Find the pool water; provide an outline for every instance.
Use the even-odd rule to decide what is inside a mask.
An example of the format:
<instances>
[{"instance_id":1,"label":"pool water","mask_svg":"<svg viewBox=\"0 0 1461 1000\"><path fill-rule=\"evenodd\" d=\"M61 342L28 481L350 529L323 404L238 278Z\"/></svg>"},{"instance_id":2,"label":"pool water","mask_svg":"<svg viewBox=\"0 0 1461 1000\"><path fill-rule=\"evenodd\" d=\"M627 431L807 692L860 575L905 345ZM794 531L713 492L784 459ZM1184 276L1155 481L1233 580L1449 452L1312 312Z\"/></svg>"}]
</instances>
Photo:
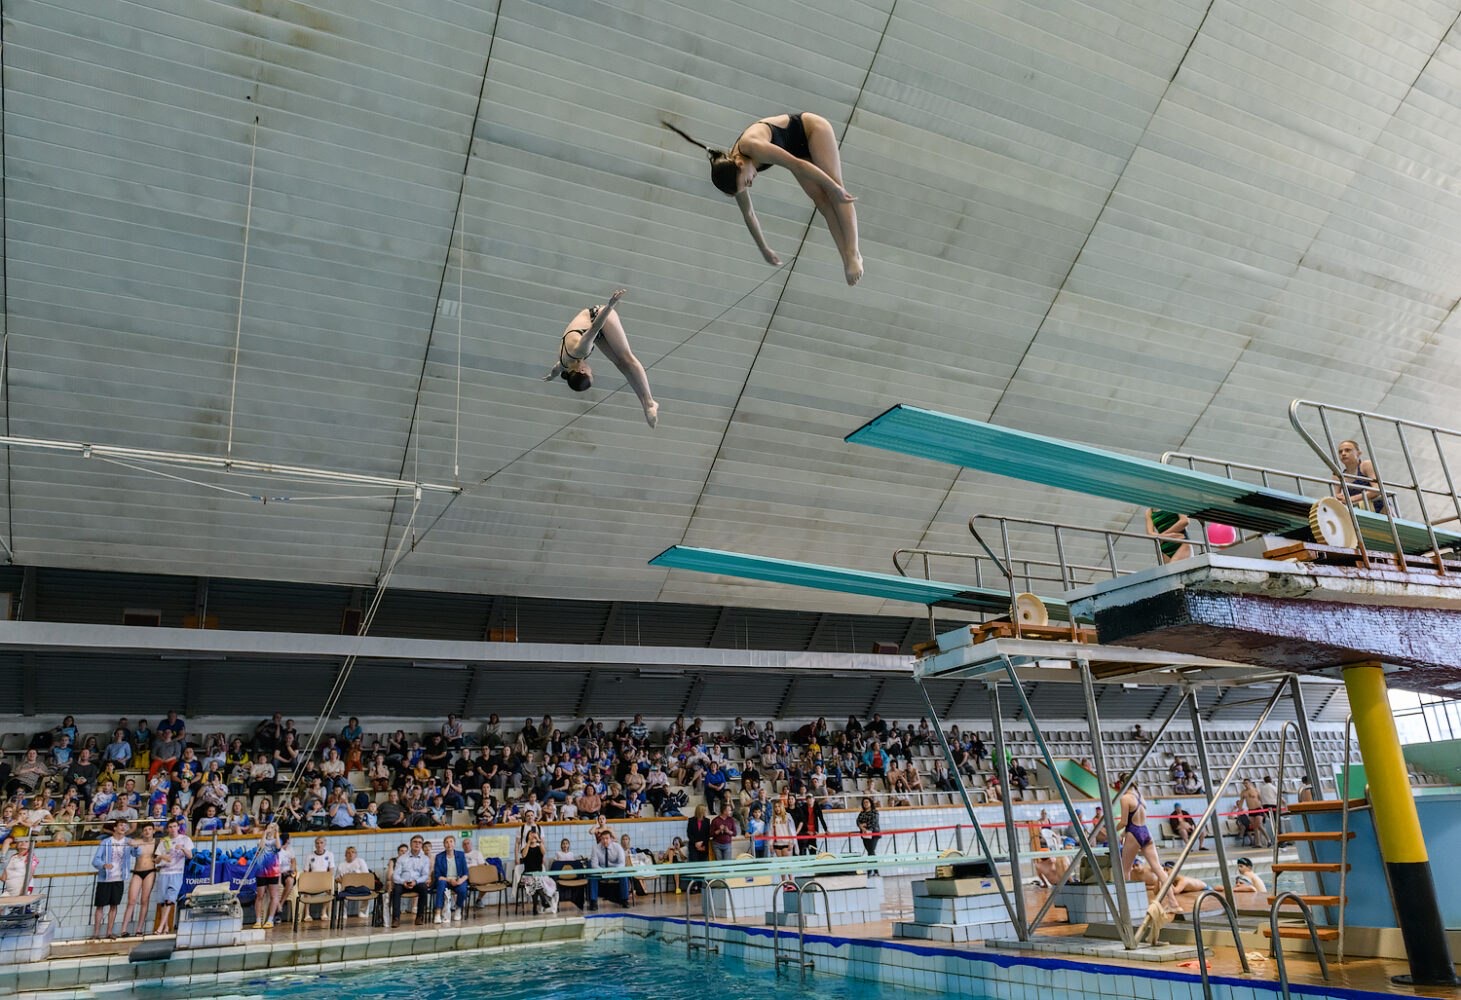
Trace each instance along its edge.
<instances>
[{"instance_id":1,"label":"pool water","mask_svg":"<svg viewBox=\"0 0 1461 1000\"><path fill-rule=\"evenodd\" d=\"M810 972L804 985L794 970L784 970L779 979L769 966L721 956L687 958L684 946L617 938L589 943L519 949L502 953L423 958L418 961L327 973L287 973L200 985L193 990L174 988L140 988L131 995L156 1000L191 997L330 998L334 1000L428 997L433 1000L701 1000L877 1000L930 994L900 986Z\"/></svg>"}]
</instances>

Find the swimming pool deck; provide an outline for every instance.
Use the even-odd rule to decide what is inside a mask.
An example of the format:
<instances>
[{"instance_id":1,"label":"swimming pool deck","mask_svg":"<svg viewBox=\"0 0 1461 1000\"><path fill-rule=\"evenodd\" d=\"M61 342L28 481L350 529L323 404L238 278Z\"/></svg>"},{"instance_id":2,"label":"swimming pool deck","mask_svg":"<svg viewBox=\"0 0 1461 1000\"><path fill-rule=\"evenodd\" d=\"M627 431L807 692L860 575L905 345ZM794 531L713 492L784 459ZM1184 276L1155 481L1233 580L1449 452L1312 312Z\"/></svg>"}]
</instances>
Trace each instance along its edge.
<instances>
[{"instance_id":1,"label":"swimming pool deck","mask_svg":"<svg viewBox=\"0 0 1461 1000\"><path fill-rule=\"evenodd\" d=\"M423 960L432 955L549 946L598 936L597 919L626 916L650 921L664 929L663 939L683 943L684 896L669 895L642 899L629 908L605 901L597 913L585 914L566 903L557 915L513 914L511 905L500 920L495 906L485 907L481 915L456 922L416 926L408 919L403 927L371 928L364 919L353 920L343 929L331 930L326 922L303 922L297 933L286 925L277 926L262 945L177 952L166 960L132 963L126 957L139 940L59 944L50 960L25 966L0 966L0 993L55 1000L111 994L128 984L190 986L205 996L210 983L299 972L330 971L373 964ZM1408 971L1404 961L1351 958L1341 965L1331 963L1329 984L1320 979L1317 962L1290 946L1285 952L1291 984L1337 993L1343 991L1461 999L1461 989L1396 986L1390 978ZM1196 983L1196 961L1160 965L1102 954L1018 953L977 944L939 944L936 953L1073 960L1117 971L1127 969L1189 976ZM1276 983L1276 970L1264 944L1248 946L1253 974L1244 976L1234 948L1220 944L1228 929L1214 906L1214 921L1205 925L1212 975L1267 984ZM922 949L929 943L894 939L892 920L836 927L832 936L856 943L889 943ZM1039 934L1051 940L1081 936L1085 925L1054 924ZM761 928L760 915L716 921L717 925ZM1026 886L1026 901L1037 907L1047 890ZM826 935L809 925L808 941ZM700 909L695 896L691 913Z\"/></svg>"}]
</instances>

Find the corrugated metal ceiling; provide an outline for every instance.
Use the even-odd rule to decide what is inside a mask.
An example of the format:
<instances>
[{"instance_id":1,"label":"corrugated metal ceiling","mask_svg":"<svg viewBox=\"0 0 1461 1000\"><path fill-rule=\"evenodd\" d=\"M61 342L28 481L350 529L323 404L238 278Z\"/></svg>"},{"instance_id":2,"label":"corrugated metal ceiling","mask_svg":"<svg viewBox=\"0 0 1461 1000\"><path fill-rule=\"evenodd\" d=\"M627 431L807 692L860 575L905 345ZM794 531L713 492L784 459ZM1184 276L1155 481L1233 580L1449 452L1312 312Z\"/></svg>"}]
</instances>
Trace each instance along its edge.
<instances>
[{"instance_id":1,"label":"corrugated metal ceiling","mask_svg":"<svg viewBox=\"0 0 1461 1000\"><path fill-rule=\"evenodd\" d=\"M233 349L254 117L259 121L232 438L239 457L476 484L446 512L429 502L417 525L433 524L394 579L418 590L907 614L908 607L655 569L645 559L677 541L883 571L899 545L970 548L963 522L977 510L1127 527L1131 509L844 445L842 435L899 400L1152 457L1170 447L1305 468L1314 463L1285 425L1286 401L1301 394L1452 424L1461 353L1452 312L1461 290L1457 4L1416 0L1336 5L1309 0L1014 0L996 5L940 0L673 2L270 0L6 0L4 26L5 402L9 433L219 454L228 441ZM50 454L11 452L6 472L7 536L22 564L357 585L372 583L406 516L384 502L265 505L118 467ZM848 290L825 230L789 177L769 175L754 191L770 242L795 263L771 272L705 175L704 160L657 124L665 116L726 145L753 118L799 108L821 112L842 132L846 183L857 194L867 278ZM652 433L616 374L582 397L536 381L573 311L627 285L624 320L664 408ZM736 623L683 619L672 630L731 644ZM814 618L785 642L813 640ZM595 636L628 623L584 623Z\"/></svg>"}]
</instances>

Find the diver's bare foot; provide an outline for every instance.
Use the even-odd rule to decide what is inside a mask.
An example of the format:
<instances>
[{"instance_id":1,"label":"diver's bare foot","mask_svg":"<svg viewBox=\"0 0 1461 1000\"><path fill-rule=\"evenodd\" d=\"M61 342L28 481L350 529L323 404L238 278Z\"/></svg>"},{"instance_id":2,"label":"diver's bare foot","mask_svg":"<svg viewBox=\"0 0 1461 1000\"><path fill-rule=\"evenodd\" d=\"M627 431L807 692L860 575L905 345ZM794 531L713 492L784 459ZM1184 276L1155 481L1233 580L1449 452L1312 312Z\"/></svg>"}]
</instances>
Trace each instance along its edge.
<instances>
[{"instance_id":1,"label":"diver's bare foot","mask_svg":"<svg viewBox=\"0 0 1461 1000\"><path fill-rule=\"evenodd\" d=\"M851 264L845 266L844 273L848 286L855 286L861 279L864 273L863 262L859 255Z\"/></svg>"},{"instance_id":2,"label":"diver's bare foot","mask_svg":"<svg viewBox=\"0 0 1461 1000\"><path fill-rule=\"evenodd\" d=\"M648 424L652 429L657 427L659 406L657 402L652 402L644 408L645 417Z\"/></svg>"}]
</instances>

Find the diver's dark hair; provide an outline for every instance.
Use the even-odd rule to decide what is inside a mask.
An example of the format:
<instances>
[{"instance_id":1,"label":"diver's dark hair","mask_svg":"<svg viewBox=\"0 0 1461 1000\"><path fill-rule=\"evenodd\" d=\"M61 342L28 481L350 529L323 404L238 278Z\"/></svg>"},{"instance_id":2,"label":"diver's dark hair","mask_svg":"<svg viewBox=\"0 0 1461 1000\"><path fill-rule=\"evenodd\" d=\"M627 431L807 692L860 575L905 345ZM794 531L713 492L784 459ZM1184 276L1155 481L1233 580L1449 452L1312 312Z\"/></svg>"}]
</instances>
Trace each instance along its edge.
<instances>
[{"instance_id":1,"label":"diver's dark hair","mask_svg":"<svg viewBox=\"0 0 1461 1000\"><path fill-rule=\"evenodd\" d=\"M580 392L588 390L592 385L592 378L590 374L581 370L571 370L565 369L562 373L562 377L573 391Z\"/></svg>"},{"instance_id":2,"label":"diver's dark hair","mask_svg":"<svg viewBox=\"0 0 1461 1000\"><path fill-rule=\"evenodd\" d=\"M684 131L666 121L662 120L663 125L690 143L699 147L706 152L711 164L712 183L727 196L734 196L737 192L739 169L726 151L711 147L695 139Z\"/></svg>"}]
</instances>

